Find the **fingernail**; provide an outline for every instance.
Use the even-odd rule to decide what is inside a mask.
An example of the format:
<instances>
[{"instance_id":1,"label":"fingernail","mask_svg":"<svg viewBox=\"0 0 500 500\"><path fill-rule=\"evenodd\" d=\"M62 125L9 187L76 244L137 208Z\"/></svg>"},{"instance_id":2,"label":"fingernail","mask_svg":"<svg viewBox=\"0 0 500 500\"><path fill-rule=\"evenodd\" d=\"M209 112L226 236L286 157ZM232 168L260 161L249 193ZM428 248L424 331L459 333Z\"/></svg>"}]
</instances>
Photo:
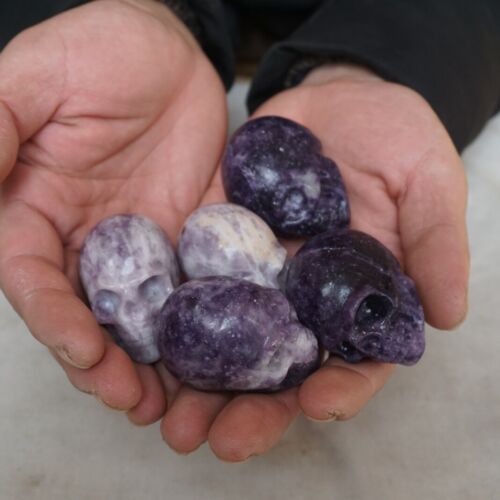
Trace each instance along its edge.
<instances>
[{"instance_id":1,"label":"fingernail","mask_svg":"<svg viewBox=\"0 0 500 500\"><path fill-rule=\"evenodd\" d=\"M220 460L227 463L234 464L242 464L247 462L251 459L258 456L258 454L251 454L244 458L236 460L232 459L226 459L228 460L219 457Z\"/></svg>"},{"instance_id":2,"label":"fingernail","mask_svg":"<svg viewBox=\"0 0 500 500\"><path fill-rule=\"evenodd\" d=\"M175 453L180 456L186 456L190 455L198 450L201 446L201 444L197 446L197 447L189 451L183 452L185 451L180 451L174 448L165 440L164 440L171 450Z\"/></svg>"},{"instance_id":3,"label":"fingernail","mask_svg":"<svg viewBox=\"0 0 500 500\"><path fill-rule=\"evenodd\" d=\"M55 347L56 352L59 357L64 361L73 366L77 368L83 369L87 369L89 367L86 365L84 365L77 362L73 359L68 348L64 345L60 345Z\"/></svg>"},{"instance_id":4,"label":"fingernail","mask_svg":"<svg viewBox=\"0 0 500 500\"><path fill-rule=\"evenodd\" d=\"M162 432L161 436L164 442L168 447L171 451L173 451L176 455L183 456L187 456L198 450L202 445L204 443L201 443L193 449L189 451L183 452L185 451L180 451L172 446Z\"/></svg>"},{"instance_id":5,"label":"fingernail","mask_svg":"<svg viewBox=\"0 0 500 500\"><path fill-rule=\"evenodd\" d=\"M125 412L129 410L131 408L121 408L113 406L108 403L107 403L96 393L94 393L94 395L98 402L102 404L106 409L115 411L120 412Z\"/></svg>"},{"instance_id":6,"label":"fingernail","mask_svg":"<svg viewBox=\"0 0 500 500\"><path fill-rule=\"evenodd\" d=\"M338 410L327 411L327 417L323 419L317 419L307 415L306 416L308 419L314 422L325 423L334 422L332 421L340 420L343 416L343 412L342 412Z\"/></svg>"},{"instance_id":7,"label":"fingernail","mask_svg":"<svg viewBox=\"0 0 500 500\"><path fill-rule=\"evenodd\" d=\"M190 455L191 452L182 452L175 449L171 447L169 448L177 455L182 456L186 456Z\"/></svg>"}]
</instances>

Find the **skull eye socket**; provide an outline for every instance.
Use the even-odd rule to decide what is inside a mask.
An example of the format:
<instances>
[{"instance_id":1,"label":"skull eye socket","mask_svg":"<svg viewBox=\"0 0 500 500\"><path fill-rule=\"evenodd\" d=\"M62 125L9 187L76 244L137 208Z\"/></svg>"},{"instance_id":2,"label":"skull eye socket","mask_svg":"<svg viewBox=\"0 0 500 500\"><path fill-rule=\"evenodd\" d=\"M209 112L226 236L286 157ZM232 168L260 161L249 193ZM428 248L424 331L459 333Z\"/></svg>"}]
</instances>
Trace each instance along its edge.
<instances>
[{"instance_id":1,"label":"skull eye socket","mask_svg":"<svg viewBox=\"0 0 500 500\"><path fill-rule=\"evenodd\" d=\"M156 275L149 278L145 281L139 286L139 292L140 296L146 300L151 302L155 302L164 301L168 295L167 284L164 276L160 275Z\"/></svg>"},{"instance_id":2,"label":"skull eye socket","mask_svg":"<svg viewBox=\"0 0 500 500\"><path fill-rule=\"evenodd\" d=\"M375 294L370 294L359 304L355 317L355 324L362 328L368 328L384 321L391 311L393 307L392 302L386 296Z\"/></svg>"},{"instance_id":3,"label":"skull eye socket","mask_svg":"<svg viewBox=\"0 0 500 500\"><path fill-rule=\"evenodd\" d=\"M101 290L95 295L92 308L97 318L100 323L104 323L110 321L112 321L116 314L120 305L121 300L119 296L114 292L107 290Z\"/></svg>"}]
</instances>

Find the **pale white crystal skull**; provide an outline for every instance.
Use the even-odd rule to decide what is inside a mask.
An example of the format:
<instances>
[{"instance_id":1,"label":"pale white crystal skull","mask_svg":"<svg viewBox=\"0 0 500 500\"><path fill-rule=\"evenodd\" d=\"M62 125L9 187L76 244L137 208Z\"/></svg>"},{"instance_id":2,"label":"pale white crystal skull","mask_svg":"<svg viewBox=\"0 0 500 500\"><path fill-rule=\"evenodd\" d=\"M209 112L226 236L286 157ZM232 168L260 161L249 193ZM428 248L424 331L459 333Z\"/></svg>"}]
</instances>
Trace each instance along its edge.
<instances>
[{"instance_id":1,"label":"pale white crystal skull","mask_svg":"<svg viewBox=\"0 0 500 500\"><path fill-rule=\"evenodd\" d=\"M156 316L172 291L179 283L179 270L174 251L166 235L160 227L148 218L137 215L116 215L101 221L89 234L82 249L80 260L80 277L97 321L108 329L117 343L122 346L135 362L152 363L160 358L157 342Z\"/></svg>"},{"instance_id":2,"label":"pale white crystal skull","mask_svg":"<svg viewBox=\"0 0 500 500\"><path fill-rule=\"evenodd\" d=\"M284 265L287 253L264 220L252 212L241 206L229 203L223 203L204 206L193 212L184 224L179 240L178 255L183 269L189 280L209 276L226 276L248 280L265 287L278 288L278 276Z\"/></svg>"}]
</instances>

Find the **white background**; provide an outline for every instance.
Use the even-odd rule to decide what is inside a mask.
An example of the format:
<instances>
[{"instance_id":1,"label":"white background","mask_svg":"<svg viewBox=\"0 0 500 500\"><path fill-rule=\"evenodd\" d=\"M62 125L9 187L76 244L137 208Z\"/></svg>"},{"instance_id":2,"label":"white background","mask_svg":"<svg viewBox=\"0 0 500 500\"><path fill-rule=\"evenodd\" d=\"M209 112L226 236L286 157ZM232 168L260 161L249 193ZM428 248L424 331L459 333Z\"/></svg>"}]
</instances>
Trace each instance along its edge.
<instances>
[{"instance_id":1,"label":"white background","mask_svg":"<svg viewBox=\"0 0 500 500\"><path fill-rule=\"evenodd\" d=\"M356 419L346 423L317 424L299 418L275 449L267 455L239 465L220 463L205 446L189 457L176 455L162 442L157 424L145 429L132 427L124 415L107 410L93 399L74 390L56 364L41 345L31 338L23 324L0 295L0 500L70 500L202 499L219 500L272 499L359 500L369 499L414 500L487 500L500 498L500 215L500 116L496 116L464 155L471 190L468 215L472 257L469 318L458 330L450 333L427 330L428 347L423 359L413 368L400 368L384 389ZM237 84L230 96L232 127L244 120L244 86Z\"/></svg>"}]
</instances>

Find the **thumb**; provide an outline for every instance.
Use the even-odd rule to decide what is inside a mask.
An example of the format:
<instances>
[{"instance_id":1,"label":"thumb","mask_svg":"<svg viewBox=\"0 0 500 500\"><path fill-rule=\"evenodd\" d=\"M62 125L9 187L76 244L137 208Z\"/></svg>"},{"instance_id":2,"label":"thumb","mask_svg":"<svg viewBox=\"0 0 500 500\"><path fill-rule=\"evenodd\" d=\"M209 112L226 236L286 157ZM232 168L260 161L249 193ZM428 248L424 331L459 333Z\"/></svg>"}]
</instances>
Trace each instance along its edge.
<instances>
[{"instance_id":1,"label":"thumb","mask_svg":"<svg viewBox=\"0 0 500 500\"><path fill-rule=\"evenodd\" d=\"M466 224L466 212L467 190L464 168L458 155L454 151L451 156L432 155L419 165L409 183L404 196L400 203L400 227L406 271L415 281L423 302L427 321L433 326L443 329L453 328L464 319L467 309L467 296L469 265L469 257Z\"/></svg>"},{"instance_id":2,"label":"thumb","mask_svg":"<svg viewBox=\"0 0 500 500\"><path fill-rule=\"evenodd\" d=\"M4 180L13 168L18 152L19 146L31 138L47 122L57 109L63 97L65 74L64 46L60 38L43 23L20 34L0 53L0 183Z\"/></svg>"}]
</instances>

